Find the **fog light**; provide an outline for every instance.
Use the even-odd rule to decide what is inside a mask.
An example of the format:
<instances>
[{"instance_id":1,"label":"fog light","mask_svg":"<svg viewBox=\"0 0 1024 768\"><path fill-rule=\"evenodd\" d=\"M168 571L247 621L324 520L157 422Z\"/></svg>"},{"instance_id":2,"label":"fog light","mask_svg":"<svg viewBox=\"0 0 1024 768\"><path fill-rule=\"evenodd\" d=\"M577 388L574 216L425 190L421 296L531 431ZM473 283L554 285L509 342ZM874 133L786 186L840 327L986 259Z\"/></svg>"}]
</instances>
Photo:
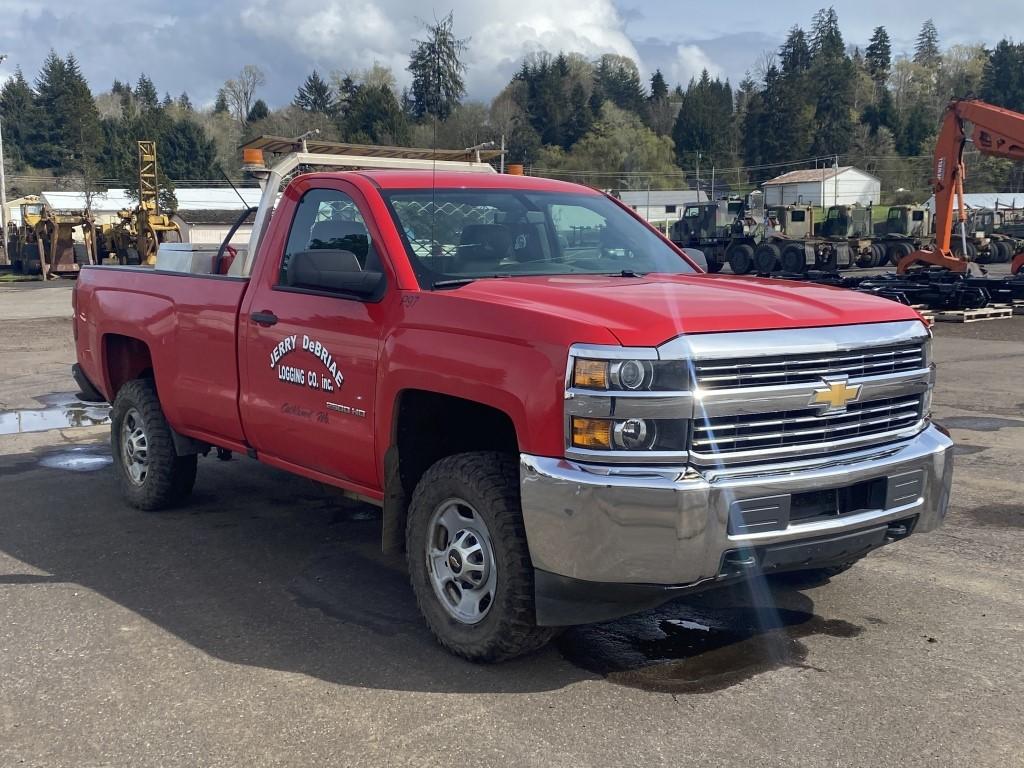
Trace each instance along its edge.
<instances>
[{"instance_id":1,"label":"fog light","mask_svg":"<svg viewBox=\"0 0 1024 768\"><path fill-rule=\"evenodd\" d=\"M617 447L628 450L647 450L653 445L656 438L656 431L654 423L641 419L630 419L615 423L614 434L614 440Z\"/></svg>"}]
</instances>

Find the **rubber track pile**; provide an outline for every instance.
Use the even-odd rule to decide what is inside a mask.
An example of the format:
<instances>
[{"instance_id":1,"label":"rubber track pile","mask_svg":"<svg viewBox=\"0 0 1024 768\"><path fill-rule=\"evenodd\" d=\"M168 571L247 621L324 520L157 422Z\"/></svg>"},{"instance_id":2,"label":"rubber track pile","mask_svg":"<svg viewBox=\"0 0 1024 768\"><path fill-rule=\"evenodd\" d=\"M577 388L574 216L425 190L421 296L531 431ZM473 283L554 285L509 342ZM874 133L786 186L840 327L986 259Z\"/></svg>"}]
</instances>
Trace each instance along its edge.
<instances>
[{"instance_id":1,"label":"rubber track pile","mask_svg":"<svg viewBox=\"0 0 1024 768\"><path fill-rule=\"evenodd\" d=\"M1007 304L1024 300L1024 275L997 277L972 276L964 273L956 273L940 267L917 269L904 274L888 273L880 275L843 277L837 273L810 271L805 274L775 272L770 277L808 282L850 289L879 296L910 306L922 306L937 310L979 309L995 304Z\"/></svg>"}]
</instances>

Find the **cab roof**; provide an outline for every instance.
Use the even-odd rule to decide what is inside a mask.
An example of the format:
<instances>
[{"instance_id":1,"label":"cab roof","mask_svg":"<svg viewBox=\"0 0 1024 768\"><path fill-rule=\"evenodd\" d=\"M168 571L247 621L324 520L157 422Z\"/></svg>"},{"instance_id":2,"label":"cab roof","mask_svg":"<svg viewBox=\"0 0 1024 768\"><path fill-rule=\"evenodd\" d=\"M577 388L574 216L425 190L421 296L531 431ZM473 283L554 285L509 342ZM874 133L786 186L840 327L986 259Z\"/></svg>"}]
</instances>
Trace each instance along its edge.
<instances>
[{"instance_id":1,"label":"cab roof","mask_svg":"<svg viewBox=\"0 0 1024 768\"><path fill-rule=\"evenodd\" d=\"M459 189L463 188L476 189L510 189L543 192L556 192L597 195L601 193L596 189L582 185L558 180L528 176L451 171L409 170L378 170L341 171L338 175L357 174L368 179L381 189L391 190L406 189Z\"/></svg>"}]
</instances>

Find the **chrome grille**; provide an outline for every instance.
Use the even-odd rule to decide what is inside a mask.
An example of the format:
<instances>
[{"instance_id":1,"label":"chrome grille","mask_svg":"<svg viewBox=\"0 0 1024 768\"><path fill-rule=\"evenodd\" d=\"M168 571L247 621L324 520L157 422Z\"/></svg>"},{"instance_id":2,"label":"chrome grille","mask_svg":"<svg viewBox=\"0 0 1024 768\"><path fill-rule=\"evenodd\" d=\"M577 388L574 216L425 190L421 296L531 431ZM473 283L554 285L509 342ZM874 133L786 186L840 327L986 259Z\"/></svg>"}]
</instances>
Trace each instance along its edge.
<instances>
[{"instance_id":1,"label":"chrome grille","mask_svg":"<svg viewBox=\"0 0 1024 768\"><path fill-rule=\"evenodd\" d=\"M920 397L899 397L849 405L845 412L819 415L815 409L806 409L698 419L693 424L692 450L696 454L727 454L792 446L834 443L845 439L884 434L914 426L922 418L922 401Z\"/></svg>"},{"instance_id":2,"label":"chrome grille","mask_svg":"<svg viewBox=\"0 0 1024 768\"><path fill-rule=\"evenodd\" d=\"M861 351L724 359L699 360L695 362L696 380L699 387L704 390L776 386L790 384L820 382L822 377L847 375L852 378L916 370L925 367L923 344L917 344L865 349Z\"/></svg>"}]
</instances>

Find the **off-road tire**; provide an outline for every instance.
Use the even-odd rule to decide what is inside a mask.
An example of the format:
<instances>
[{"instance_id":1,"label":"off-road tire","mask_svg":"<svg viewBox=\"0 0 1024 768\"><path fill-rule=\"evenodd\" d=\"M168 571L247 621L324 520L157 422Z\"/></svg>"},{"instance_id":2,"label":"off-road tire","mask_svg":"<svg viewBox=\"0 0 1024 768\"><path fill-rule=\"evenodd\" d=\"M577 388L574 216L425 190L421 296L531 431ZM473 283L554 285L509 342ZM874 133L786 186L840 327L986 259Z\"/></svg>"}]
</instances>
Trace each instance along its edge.
<instances>
[{"instance_id":1,"label":"off-road tire","mask_svg":"<svg viewBox=\"0 0 1024 768\"><path fill-rule=\"evenodd\" d=\"M803 245L797 244L790 244L783 250L781 258L782 268L785 272L796 273L803 273L807 269L805 252Z\"/></svg>"},{"instance_id":2,"label":"off-road tire","mask_svg":"<svg viewBox=\"0 0 1024 768\"><path fill-rule=\"evenodd\" d=\"M460 453L440 460L426 471L416 486L409 509L406 530L406 547L409 575L419 608L429 628L441 645L454 654L475 662L493 662L513 658L539 649L555 636L556 629L537 626L535 617L534 576L520 507L519 474L515 457L495 452ZM489 530L497 572L497 581L494 598L483 619L475 624L466 624L454 619L441 604L431 583L425 556L429 521L438 505L453 497L467 500L484 520Z\"/></svg>"},{"instance_id":3,"label":"off-road tire","mask_svg":"<svg viewBox=\"0 0 1024 768\"><path fill-rule=\"evenodd\" d=\"M707 272L711 274L719 273L723 267L723 262L718 259L716 252L712 250L705 253L707 264Z\"/></svg>"},{"instance_id":4,"label":"off-road tire","mask_svg":"<svg viewBox=\"0 0 1024 768\"><path fill-rule=\"evenodd\" d=\"M114 465L121 491L128 503L137 508L148 511L164 509L181 503L191 492L196 478L197 455L177 456L171 432L161 407L154 383L151 379L135 379L123 385L116 397L111 410L111 437ZM143 423L147 441L148 471L140 485L132 480L125 463L122 447L122 427L125 416L133 409L138 413Z\"/></svg>"},{"instance_id":5,"label":"off-road tire","mask_svg":"<svg viewBox=\"0 0 1024 768\"><path fill-rule=\"evenodd\" d=\"M740 244L732 247L727 251L727 256L732 272L737 275L744 275L749 273L753 269L754 265L753 257L754 253L754 249L748 244Z\"/></svg>"},{"instance_id":6,"label":"off-road tire","mask_svg":"<svg viewBox=\"0 0 1024 768\"><path fill-rule=\"evenodd\" d=\"M781 265L781 249L776 243L763 243L755 250L754 259L758 274L769 274L779 270Z\"/></svg>"}]
</instances>

